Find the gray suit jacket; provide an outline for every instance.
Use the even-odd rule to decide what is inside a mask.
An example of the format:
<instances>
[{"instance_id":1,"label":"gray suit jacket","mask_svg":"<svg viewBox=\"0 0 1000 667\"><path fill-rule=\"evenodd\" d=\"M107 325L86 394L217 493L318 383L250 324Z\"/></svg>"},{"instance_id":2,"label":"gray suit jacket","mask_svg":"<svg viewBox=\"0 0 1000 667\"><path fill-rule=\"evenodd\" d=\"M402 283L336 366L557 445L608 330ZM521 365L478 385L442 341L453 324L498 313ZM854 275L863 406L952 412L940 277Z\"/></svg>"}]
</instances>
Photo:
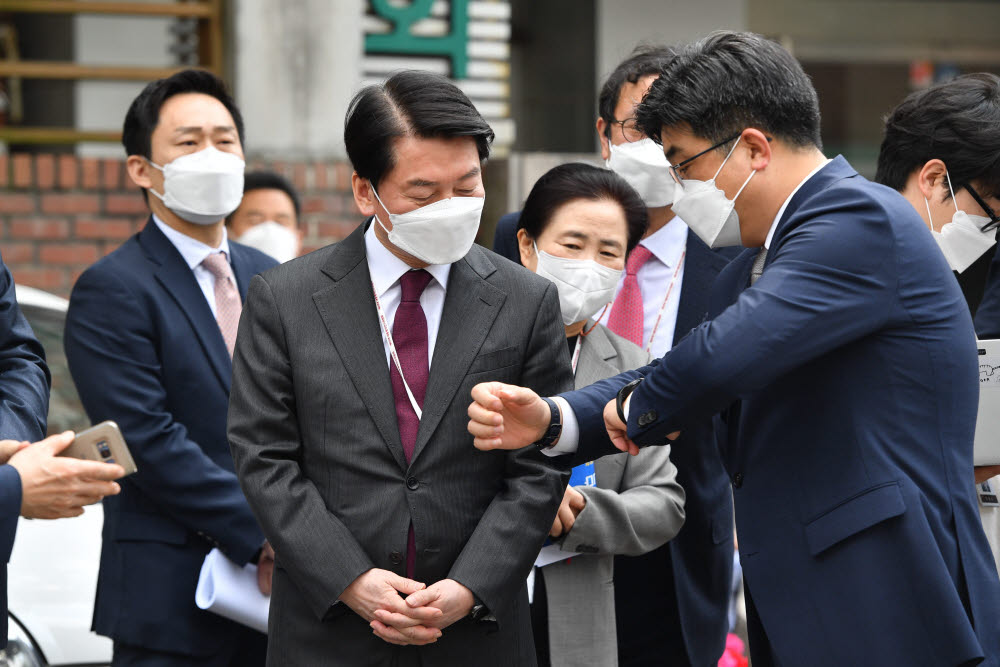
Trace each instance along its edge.
<instances>
[{"instance_id":1,"label":"gray suit jacket","mask_svg":"<svg viewBox=\"0 0 1000 667\"><path fill-rule=\"evenodd\" d=\"M408 466L400 443L388 366L379 329L361 226L345 240L259 275L251 283L236 347L229 417L229 437L239 479L266 535L277 551L269 627L269 664L306 665L468 664L473 657L479 665L534 665L525 578L551 524L569 474L535 450L479 453L467 431L470 389L477 383L494 380L532 387L543 395L555 394L572 383L555 285L477 246L452 266L413 459ZM337 600L349 583L373 567L404 574L408 526L413 521L417 552L415 579L428 584L450 577L468 587L498 617L496 625L466 618L446 629L441 640L425 647L395 647L375 637L365 621Z\"/></svg>"},{"instance_id":2,"label":"gray suit jacket","mask_svg":"<svg viewBox=\"0 0 1000 667\"><path fill-rule=\"evenodd\" d=\"M613 577L614 555L639 555L657 548L675 536L684 523L684 491L676 480L677 470L669 459L670 447L644 448L636 458L623 453L595 460L597 487L575 487L586 497L586 505L561 543L562 549L587 555L552 564L543 568L548 604L548 624L552 667L575 667L586 664L612 667L618 663ZM577 389L648 363L649 354L632 343L598 324L583 341L575 381Z\"/></svg>"}]
</instances>

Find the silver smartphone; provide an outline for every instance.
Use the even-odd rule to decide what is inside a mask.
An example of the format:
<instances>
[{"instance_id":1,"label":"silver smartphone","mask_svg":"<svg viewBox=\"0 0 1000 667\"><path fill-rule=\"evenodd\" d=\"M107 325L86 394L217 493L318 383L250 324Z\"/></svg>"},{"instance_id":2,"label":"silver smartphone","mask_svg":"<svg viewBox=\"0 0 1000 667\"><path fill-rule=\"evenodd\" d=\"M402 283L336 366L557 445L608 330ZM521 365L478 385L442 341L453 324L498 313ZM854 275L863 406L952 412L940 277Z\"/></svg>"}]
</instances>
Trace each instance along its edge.
<instances>
[{"instance_id":1,"label":"silver smartphone","mask_svg":"<svg viewBox=\"0 0 1000 667\"><path fill-rule=\"evenodd\" d=\"M110 463L116 463L124 468L127 475L135 473L137 468L119 428L114 421L105 421L81 432L77 433L74 442L59 455L79 459Z\"/></svg>"}]
</instances>

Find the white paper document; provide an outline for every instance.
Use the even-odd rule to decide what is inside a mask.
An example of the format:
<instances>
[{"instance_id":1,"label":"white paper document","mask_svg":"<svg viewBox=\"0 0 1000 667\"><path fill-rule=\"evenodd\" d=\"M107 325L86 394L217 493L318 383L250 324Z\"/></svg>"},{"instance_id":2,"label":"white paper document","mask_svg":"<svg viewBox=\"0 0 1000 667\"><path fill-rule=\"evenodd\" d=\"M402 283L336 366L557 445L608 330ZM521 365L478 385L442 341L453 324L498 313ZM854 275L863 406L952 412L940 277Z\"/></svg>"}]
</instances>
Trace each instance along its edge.
<instances>
[{"instance_id":1,"label":"white paper document","mask_svg":"<svg viewBox=\"0 0 1000 667\"><path fill-rule=\"evenodd\" d=\"M270 598L260 592L257 582L257 567L251 564L241 567L232 562L217 549L213 549L206 557L203 563L195 595L196 604L199 608L215 613L264 633L267 631Z\"/></svg>"},{"instance_id":2,"label":"white paper document","mask_svg":"<svg viewBox=\"0 0 1000 667\"><path fill-rule=\"evenodd\" d=\"M1000 465L1000 340L978 340L977 345L978 350L980 390L978 415L975 434L974 465Z\"/></svg>"}]
</instances>

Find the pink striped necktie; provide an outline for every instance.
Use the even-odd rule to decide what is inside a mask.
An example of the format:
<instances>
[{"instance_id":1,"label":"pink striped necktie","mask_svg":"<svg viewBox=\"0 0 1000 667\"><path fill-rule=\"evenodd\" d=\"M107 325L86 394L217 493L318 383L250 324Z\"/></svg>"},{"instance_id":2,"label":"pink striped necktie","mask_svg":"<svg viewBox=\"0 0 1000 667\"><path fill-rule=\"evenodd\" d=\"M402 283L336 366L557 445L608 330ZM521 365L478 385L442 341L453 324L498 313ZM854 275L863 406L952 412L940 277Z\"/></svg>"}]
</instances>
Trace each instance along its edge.
<instances>
[{"instance_id":1,"label":"pink striped necktie","mask_svg":"<svg viewBox=\"0 0 1000 667\"><path fill-rule=\"evenodd\" d=\"M637 245L630 254L626 263L626 274L622 288L613 303L608 322L608 326L612 331L642 347L644 330L644 312L642 295L637 277L638 270L653 256L650 250L641 245Z\"/></svg>"},{"instance_id":2,"label":"pink striped necktie","mask_svg":"<svg viewBox=\"0 0 1000 667\"><path fill-rule=\"evenodd\" d=\"M233 354L242 307L240 294L234 282L229 264L225 254L221 252L213 252L202 261L202 265L212 274L214 281L214 293L216 309L216 319L231 359Z\"/></svg>"}]
</instances>

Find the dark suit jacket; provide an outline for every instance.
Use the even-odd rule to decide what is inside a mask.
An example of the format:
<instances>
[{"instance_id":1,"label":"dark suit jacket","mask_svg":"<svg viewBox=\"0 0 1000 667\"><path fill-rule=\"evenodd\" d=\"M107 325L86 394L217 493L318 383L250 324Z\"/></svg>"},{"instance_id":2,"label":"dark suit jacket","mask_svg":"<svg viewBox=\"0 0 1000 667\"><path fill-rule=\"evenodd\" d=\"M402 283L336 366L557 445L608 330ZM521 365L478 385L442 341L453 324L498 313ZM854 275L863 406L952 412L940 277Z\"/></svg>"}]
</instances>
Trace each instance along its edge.
<instances>
[{"instance_id":1,"label":"dark suit jacket","mask_svg":"<svg viewBox=\"0 0 1000 667\"><path fill-rule=\"evenodd\" d=\"M232 366L218 325L190 267L151 219L142 231L83 273L73 289L66 323L65 346L70 369L89 418L95 423L109 419L119 423L139 471L121 481L121 495L104 499L103 543L93 626L95 631L121 642L151 649L197 655L215 653L234 640L238 625L194 605L194 591L204 557L215 545L239 565L248 562L263 542L263 536L243 496L233 469L224 431ZM257 250L230 241L231 263L242 296L251 277L276 262Z\"/></svg>"},{"instance_id":2,"label":"dark suit jacket","mask_svg":"<svg viewBox=\"0 0 1000 667\"><path fill-rule=\"evenodd\" d=\"M712 422L706 419L691 425L683 435L688 446L674 447L670 456L678 470L677 479L686 492L686 522L678 535L666 544L643 556L616 556L615 579L619 664L640 666L667 659L672 664L709 665L723 653L728 626L728 606L733 557L732 502L728 478L715 444ZM717 275L737 252L729 248L713 251L689 230L684 274L674 333L674 345L706 318L709 290ZM521 262L515 236L520 212L505 214L497 223L493 250L517 263Z\"/></svg>"},{"instance_id":3,"label":"dark suit jacket","mask_svg":"<svg viewBox=\"0 0 1000 667\"><path fill-rule=\"evenodd\" d=\"M751 647L770 645L776 660L754 654L755 665L936 664L1000 664L1000 584L969 487L978 385L977 359L969 310L942 254L910 204L897 193L864 180L840 157L816 173L792 198L776 230L762 278L716 318L698 327L658 364L637 372L646 378L631 396L629 437L643 445L664 443L667 434L742 398L738 443L730 443L724 457L733 482L742 566L762 633L751 637ZM629 375L567 395L581 423L581 455L608 450L607 438L589 437L605 401Z\"/></svg>"},{"instance_id":4,"label":"dark suit jacket","mask_svg":"<svg viewBox=\"0 0 1000 667\"><path fill-rule=\"evenodd\" d=\"M45 362L44 352L17 304L13 279L9 271L0 258L0 439L25 440L35 442L45 437L50 381L50 374ZM0 572L0 590L4 612L0 647L6 644L7 630L6 601L6 565L12 551L21 504L21 482L15 468L0 465L0 554L3 558L4 566Z\"/></svg>"},{"instance_id":5,"label":"dark suit jacket","mask_svg":"<svg viewBox=\"0 0 1000 667\"><path fill-rule=\"evenodd\" d=\"M516 232L520 215L520 211L516 211L502 216L498 221L496 226L493 247L494 252L516 263L520 264L520 254L517 242Z\"/></svg>"},{"instance_id":6,"label":"dark suit jacket","mask_svg":"<svg viewBox=\"0 0 1000 667\"><path fill-rule=\"evenodd\" d=\"M389 372L378 323L364 241L364 225L341 242L266 272L252 282L237 344L228 436L242 485L278 555L269 629L269 663L285 665L341 664L355 667L421 659L424 665L468 664L473 655L476 665L533 665L535 661L529 621L525 580L552 521L569 475L537 451L479 453L467 431L470 390L476 383L493 380L529 386L544 395L573 386L555 285L476 246L451 268L415 452L407 466L399 437ZM400 649L374 636L366 622L337 600L346 587L367 570L377 567L404 575L408 525L413 521L417 553L415 579L428 584L450 577L466 586L498 617L499 628L467 618L444 630L443 638L425 647Z\"/></svg>"},{"instance_id":7,"label":"dark suit jacket","mask_svg":"<svg viewBox=\"0 0 1000 667\"><path fill-rule=\"evenodd\" d=\"M1000 338L1000 254L996 245L987 255L991 256L989 267L984 290L981 294L981 300L973 310L975 327L978 337L985 339L993 339ZM976 267L975 263L970 270ZM973 305L970 299L970 308Z\"/></svg>"}]
</instances>

